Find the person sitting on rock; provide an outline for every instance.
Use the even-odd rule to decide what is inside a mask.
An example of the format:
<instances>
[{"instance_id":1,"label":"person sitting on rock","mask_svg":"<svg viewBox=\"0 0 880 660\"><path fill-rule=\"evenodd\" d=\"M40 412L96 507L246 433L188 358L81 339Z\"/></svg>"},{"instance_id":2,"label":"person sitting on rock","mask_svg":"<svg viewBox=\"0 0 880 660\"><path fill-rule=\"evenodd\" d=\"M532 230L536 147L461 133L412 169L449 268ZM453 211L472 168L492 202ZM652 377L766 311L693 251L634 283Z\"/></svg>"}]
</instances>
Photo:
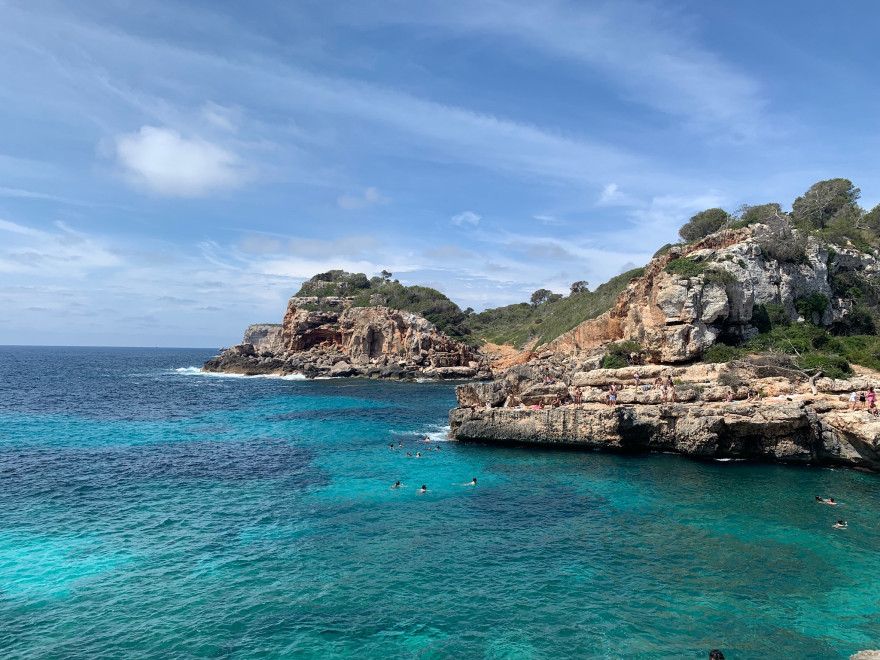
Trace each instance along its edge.
<instances>
[{"instance_id":1,"label":"person sitting on rock","mask_svg":"<svg viewBox=\"0 0 880 660\"><path fill-rule=\"evenodd\" d=\"M662 378L659 376L655 378L654 383L653 385L654 389L662 389L663 387L663 382Z\"/></svg>"},{"instance_id":2,"label":"person sitting on rock","mask_svg":"<svg viewBox=\"0 0 880 660\"><path fill-rule=\"evenodd\" d=\"M555 380L550 376L548 375L545 379L543 383L543 385L551 385L555 384Z\"/></svg>"},{"instance_id":3,"label":"person sitting on rock","mask_svg":"<svg viewBox=\"0 0 880 660\"><path fill-rule=\"evenodd\" d=\"M760 396L759 392L755 390L750 388L748 391L748 397L746 402L757 402L760 400Z\"/></svg>"},{"instance_id":4,"label":"person sitting on rock","mask_svg":"<svg viewBox=\"0 0 880 660\"><path fill-rule=\"evenodd\" d=\"M728 402L733 402L734 400L734 394L732 390L728 390L725 401Z\"/></svg>"}]
</instances>

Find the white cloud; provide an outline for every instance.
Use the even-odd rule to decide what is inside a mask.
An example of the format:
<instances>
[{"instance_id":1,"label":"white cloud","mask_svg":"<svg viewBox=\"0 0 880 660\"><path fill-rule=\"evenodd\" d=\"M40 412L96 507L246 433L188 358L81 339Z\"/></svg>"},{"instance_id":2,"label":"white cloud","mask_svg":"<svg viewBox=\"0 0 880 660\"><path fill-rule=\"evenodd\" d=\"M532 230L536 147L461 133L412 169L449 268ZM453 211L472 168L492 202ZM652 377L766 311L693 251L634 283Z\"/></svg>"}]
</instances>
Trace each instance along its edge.
<instances>
[{"instance_id":1,"label":"white cloud","mask_svg":"<svg viewBox=\"0 0 880 660\"><path fill-rule=\"evenodd\" d=\"M601 195L597 205L603 206L624 205L630 202L627 197L620 189L616 183L610 183L604 187Z\"/></svg>"},{"instance_id":2,"label":"white cloud","mask_svg":"<svg viewBox=\"0 0 880 660\"><path fill-rule=\"evenodd\" d=\"M359 210L376 205L383 205L388 203L390 199L381 195L376 187L368 187L361 196L342 195L338 198L337 203L339 207L345 210Z\"/></svg>"},{"instance_id":3,"label":"white cloud","mask_svg":"<svg viewBox=\"0 0 880 660\"><path fill-rule=\"evenodd\" d=\"M466 224L476 226L481 219L481 216L471 211L464 211L451 217L450 219L453 224L457 226L462 226Z\"/></svg>"},{"instance_id":4,"label":"white cloud","mask_svg":"<svg viewBox=\"0 0 880 660\"><path fill-rule=\"evenodd\" d=\"M214 191L240 187L248 177L246 171L237 155L217 145L197 137L188 139L173 130L144 125L138 132L120 135L115 138L115 154L128 179L135 187L168 197L200 197Z\"/></svg>"}]
</instances>

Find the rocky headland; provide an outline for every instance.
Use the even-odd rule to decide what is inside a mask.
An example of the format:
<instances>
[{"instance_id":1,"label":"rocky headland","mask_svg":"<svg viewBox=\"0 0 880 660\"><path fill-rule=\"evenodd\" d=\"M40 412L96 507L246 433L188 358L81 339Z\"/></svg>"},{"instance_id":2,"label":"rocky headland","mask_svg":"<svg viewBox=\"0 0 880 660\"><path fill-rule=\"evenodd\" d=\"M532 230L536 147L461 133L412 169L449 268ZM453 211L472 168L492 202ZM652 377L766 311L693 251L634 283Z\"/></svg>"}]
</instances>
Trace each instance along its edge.
<instances>
[{"instance_id":1,"label":"rocky headland","mask_svg":"<svg viewBox=\"0 0 880 660\"><path fill-rule=\"evenodd\" d=\"M336 297L294 296L290 300L281 325L259 324L248 327L241 344L231 347L204 365L204 371L250 375L271 374L302 374L308 377L347 377L354 376L395 379L461 379L490 376L485 358L473 348L449 337L421 315L379 305L362 307L353 305L354 297Z\"/></svg>"}]
</instances>

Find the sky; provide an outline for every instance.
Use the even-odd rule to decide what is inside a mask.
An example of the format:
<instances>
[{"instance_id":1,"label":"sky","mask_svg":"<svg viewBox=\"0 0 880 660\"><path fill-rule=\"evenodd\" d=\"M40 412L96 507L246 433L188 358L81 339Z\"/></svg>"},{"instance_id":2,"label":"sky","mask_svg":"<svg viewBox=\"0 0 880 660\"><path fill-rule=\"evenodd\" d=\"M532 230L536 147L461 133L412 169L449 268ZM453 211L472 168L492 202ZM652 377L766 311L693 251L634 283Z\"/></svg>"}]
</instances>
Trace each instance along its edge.
<instances>
[{"instance_id":1,"label":"sky","mask_svg":"<svg viewBox=\"0 0 880 660\"><path fill-rule=\"evenodd\" d=\"M696 211L778 201L786 208L815 181L844 176L862 188L862 207L880 203L880 78L875 45L880 3L716 1L410 0L259 2L159 0L0 0L0 344L216 347L237 343L248 323L281 321L289 298L306 278L334 268L374 275L385 268L403 283L433 286L462 306L480 309L524 301L539 287L566 294L572 281L587 280L592 287L647 261Z\"/></svg>"}]
</instances>

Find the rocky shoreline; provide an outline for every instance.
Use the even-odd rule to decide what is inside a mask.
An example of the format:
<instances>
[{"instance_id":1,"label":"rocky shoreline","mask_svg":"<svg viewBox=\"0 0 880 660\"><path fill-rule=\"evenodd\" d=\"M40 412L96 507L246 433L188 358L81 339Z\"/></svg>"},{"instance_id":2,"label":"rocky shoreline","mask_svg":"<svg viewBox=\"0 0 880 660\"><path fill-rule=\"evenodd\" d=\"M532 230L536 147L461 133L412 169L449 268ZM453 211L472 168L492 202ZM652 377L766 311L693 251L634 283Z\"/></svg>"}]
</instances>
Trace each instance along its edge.
<instances>
[{"instance_id":1,"label":"rocky shoreline","mask_svg":"<svg viewBox=\"0 0 880 660\"><path fill-rule=\"evenodd\" d=\"M866 389L871 381L868 377L842 381L822 378L813 383L777 377L759 378L745 366L717 365L696 365L667 372L675 375L676 402L664 391L649 385L633 385L634 373L654 373L651 367L588 371L572 374L569 384L536 382L521 372L499 382L465 384L455 388L459 406L449 413L451 436L457 440L495 444L517 443L550 446L569 446L620 452L672 452L701 458L738 458L818 465L841 465L880 471L880 419L866 410L849 410L848 391ZM748 401L742 387L738 396L725 384L735 378L748 380L751 391L764 394L756 401ZM604 403L611 384L619 389L615 406ZM574 403L568 398L576 387L582 403Z\"/></svg>"}]
</instances>

